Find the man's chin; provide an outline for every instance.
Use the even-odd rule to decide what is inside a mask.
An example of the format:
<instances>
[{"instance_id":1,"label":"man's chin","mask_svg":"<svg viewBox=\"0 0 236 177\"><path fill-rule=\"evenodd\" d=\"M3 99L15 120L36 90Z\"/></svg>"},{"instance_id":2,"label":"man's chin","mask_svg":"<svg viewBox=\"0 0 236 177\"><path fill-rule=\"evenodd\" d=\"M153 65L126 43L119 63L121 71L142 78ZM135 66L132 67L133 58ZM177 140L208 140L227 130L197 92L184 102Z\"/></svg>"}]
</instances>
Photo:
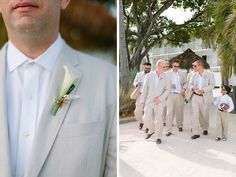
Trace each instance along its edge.
<instances>
[{"instance_id":1,"label":"man's chin","mask_svg":"<svg viewBox=\"0 0 236 177\"><path fill-rule=\"evenodd\" d=\"M36 31L34 32L38 31L39 25L40 24L35 23L35 20L34 22L32 21L25 20L23 21L20 22L20 20L16 25L16 30L22 32L31 32Z\"/></svg>"}]
</instances>

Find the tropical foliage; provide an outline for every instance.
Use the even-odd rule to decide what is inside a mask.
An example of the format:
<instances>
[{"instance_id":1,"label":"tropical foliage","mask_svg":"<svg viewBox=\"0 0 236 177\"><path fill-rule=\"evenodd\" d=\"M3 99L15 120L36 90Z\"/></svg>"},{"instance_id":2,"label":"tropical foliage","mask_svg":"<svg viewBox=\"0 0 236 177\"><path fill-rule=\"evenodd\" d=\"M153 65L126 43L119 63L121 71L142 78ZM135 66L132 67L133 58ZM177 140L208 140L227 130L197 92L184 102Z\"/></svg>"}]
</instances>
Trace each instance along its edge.
<instances>
[{"instance_id":1,"label":"tropical foliage","mask_svg":"<svg viewBox=\"0 0 236 177\"><path fill-rule=\"evenodd\" d=\"M212 27L208 29L208 34L210 35L203 35L206 36L210 36L206 40L218 50L218 53L221 60L221 64L222 68L223 76L230 77L232 74L232 72L236 73L236 2L233 0L226 1L224 0L219 0L217 1L211 0L208 7L207 11L206 16L207 23L212 23Z\"/></svg>"},{"instance_id":2,"label":"tropical foliage","mask_svg":"<svg viewBox=\"0 0 236 177\"><path fill-rule=\"evenodd\" d=\"M128 73L126 64L128 63L128 69L136 67L138 70L143 58L148 55L148 53L152 47L164 45L169 44L175 46L180 46L190 41L193 36L198 36L202 30L198 29L206 28L202 18L201 18L204 13L208 3L208 0L194 0L196 1L188 0L120 0L124 8L120 8L120 19L124 19L123 24L125 25L120 25L121 35L125 30L125 38L120 38L121 45L127 45L125 46L120 46L122 50L120 53L127 53L127 55L123 55L120 59L121 73ZM170 19L162 14L171 7L174 8L190 9L193 13L193 17L181 24L176 24L176 22ZM121 80L121 84L127 91L128 80L127 75L123 74Z\"/></svg>"}]
</instances>

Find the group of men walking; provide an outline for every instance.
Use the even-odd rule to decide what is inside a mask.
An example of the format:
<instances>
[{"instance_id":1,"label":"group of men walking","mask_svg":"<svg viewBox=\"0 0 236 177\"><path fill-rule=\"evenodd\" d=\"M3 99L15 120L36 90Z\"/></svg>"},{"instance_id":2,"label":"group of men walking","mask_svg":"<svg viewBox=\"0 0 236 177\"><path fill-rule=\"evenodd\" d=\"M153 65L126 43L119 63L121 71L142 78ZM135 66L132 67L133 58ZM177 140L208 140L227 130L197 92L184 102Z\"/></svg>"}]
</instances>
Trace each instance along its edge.
<instances>
[{"instance_id":1,"label":"group of men walking","mask_svg":"<svg viewBox=\"0 0 236 177\"><path fill-rule=\"evenodd\" d=\"M135 87L140 87L140 93L136 101L136 107L134 113L139 123L139 129L145 129L146 139L150 138L151 136L155 136L156 142L158 144L162 143L163 128L166 124L166 131L165 135L168 136L172 135L172 131L175 119L175 124L179 132L183 132L184 108L184 102L188 102L190 104L191 118L191 128L192 134L191 139L195 139L200 137L200 127L202 130L202 134L207 136L209 125L209 107L213 102L213 90L215 82L213 73L205 69L204 68L204 60L197 60L192 64L193 70L188 74L180 69L180 60L176 59L171 62L171 69L169 62L161 59L156 62L156 71L151 71L151 63L144 63L144 71L137 73L133 83Z\"/></svg>"}]
</instances>

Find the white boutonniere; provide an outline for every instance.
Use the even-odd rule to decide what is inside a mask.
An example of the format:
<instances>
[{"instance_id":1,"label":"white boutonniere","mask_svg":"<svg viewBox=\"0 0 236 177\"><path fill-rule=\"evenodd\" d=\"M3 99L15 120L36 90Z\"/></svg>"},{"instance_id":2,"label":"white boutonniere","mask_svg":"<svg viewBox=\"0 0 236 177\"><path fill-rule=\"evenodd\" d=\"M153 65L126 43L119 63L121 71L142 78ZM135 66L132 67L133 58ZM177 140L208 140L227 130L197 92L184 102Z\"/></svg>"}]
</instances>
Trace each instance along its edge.
<instances>
[{"instance_id":1,"label":"white boutonniere","mask_svg":"<svg viewBox=\"0 0 236 177\"><path fill-rule=\"evenodd\" d=\"M76 81L77 83L78 78L77 78L73 75L72 75L68 69L68 67L64 65L65 74L63 82L61 86L60 92L57 98L56 99L55 103L52 108L51 113L55 116L59 108L63 106L65 102L66 102L72 99L80 97L78 96L80 95L72 96L69 94L74 90L75 86Z\"/></svg>"}]
</instances>

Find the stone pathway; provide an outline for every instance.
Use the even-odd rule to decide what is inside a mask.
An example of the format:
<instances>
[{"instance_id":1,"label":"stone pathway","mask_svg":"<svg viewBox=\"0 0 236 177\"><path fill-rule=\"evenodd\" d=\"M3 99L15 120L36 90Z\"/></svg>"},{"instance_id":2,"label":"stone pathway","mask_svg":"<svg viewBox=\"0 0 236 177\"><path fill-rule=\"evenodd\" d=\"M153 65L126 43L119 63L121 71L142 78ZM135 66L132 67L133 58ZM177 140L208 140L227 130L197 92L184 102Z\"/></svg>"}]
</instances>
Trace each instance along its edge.
<instances>
[{"instance_id":1,"label":"stone pathway","mask_svg":"<svg viewBox=\"0 0 236 177\"><path fill-rule=\"evenodd\" d=\"M202 135L199 139L191 140L190 123L189 119L190 115L188 109L188 105L185 105L185 112L184 131L179 133L175 127L173 134L169 137L163 136L162 144L158 145L155 143L155 139L150 138L149 140L144 140L144 132L137 129L137 122L131 122L123 124L120 124L120 133L119 137L120 141L119 148L119 177L236 177L236 114L231 114L229 124L229 136L227 141L222 141L216 142L215 140L216 111L213 106L210 110L210 124L209 135L206 136Z\"/></svg>"}]
</instances>

